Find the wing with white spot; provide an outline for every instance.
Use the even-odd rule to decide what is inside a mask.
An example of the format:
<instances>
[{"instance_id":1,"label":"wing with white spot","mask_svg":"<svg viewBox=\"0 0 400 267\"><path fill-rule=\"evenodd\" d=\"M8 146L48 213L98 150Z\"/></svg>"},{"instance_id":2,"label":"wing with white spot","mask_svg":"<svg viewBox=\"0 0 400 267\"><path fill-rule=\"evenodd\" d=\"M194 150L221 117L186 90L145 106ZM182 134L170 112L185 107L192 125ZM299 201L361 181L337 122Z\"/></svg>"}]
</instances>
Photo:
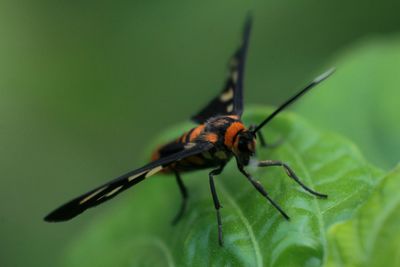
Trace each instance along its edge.
<instances>
[{"instance_id":1,"label":"wing with white spot","mask_svg":"<svg viewBox=\"0 0 400 267\"><path fill-rule=\"evenodd\" d=\"M216 97L204 108L198 113L192 117L193 121L200 124L203 123L211 117L221 115L236 115L240 117L243 111L243 80L246 56L249 40L252 21L250 15L246 22L244 29L242 42L240 46L233 55L229 63L229 67L228 76L224 86L222 92Z\"/></svg>"},{"instance_id":2,"label":"wing with white spot","mask_svg":"<svg viewBox=\"0 0 400 267\"><path fill-rule=\"evenodd\" d=\"M213 144L207 142L198 144L193 143L189 143L186 149L177 153L171 155L152 162L143 167L125 174L86 193L68 202L47 215L44 219L49 222L56 222L69 220L83 212L87 209L98 205L113 198L118 194L134 185L155 174L171 164L184 158L198 154L213 148Z\"/></svg>"}]
</instances>

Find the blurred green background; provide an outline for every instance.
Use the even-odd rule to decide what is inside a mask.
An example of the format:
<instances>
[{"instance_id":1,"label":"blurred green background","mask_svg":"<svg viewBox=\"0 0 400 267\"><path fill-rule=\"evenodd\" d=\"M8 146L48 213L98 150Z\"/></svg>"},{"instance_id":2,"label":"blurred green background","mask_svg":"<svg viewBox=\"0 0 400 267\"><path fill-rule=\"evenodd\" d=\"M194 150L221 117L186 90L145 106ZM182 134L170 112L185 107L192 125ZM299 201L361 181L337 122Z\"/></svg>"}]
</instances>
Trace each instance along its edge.
<instances>
[{"instance_id":1,"label":"blurred green background","mask_svg":"<svg viewBox=\"0 0 400 267\"><path fill-rule=\"evenodd\" d=\"M148 146L165 127L184 121L219 91L223 81L227 59L239 43L239 35L247 10L253 10L254 22L246 74L246 103L277 104L331 65L337 55L357 43L371 39L395 37L400 29L400 1L317 1L246 1L232 0L210 1L22 1L0 0L0 165L0 266L56 266L62 257L65 247L92 221L96 220L96 214L112 207L112 203L65 224L48 224L41 221L44 215L61 203L108 179L139 166L148 159ZM346 106L337 103L337 108L346 110ZM125 200L123 196L114 201Z\"/></svg>"}]
</instances>

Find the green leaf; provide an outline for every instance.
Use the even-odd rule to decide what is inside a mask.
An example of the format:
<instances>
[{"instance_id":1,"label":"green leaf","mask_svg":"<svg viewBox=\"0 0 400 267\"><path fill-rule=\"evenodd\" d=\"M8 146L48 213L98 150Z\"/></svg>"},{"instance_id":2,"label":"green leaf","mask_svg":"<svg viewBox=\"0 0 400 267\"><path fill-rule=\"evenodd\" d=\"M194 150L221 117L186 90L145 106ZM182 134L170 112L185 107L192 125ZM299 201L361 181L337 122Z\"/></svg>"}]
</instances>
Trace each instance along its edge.
<instances>
[{"instance_id":1,"label":"green leaf","mask_svg":"<svg viewBox=\"0 0 400 267\"><path fill-rule=\"evenodd\" d=\"M400 38L382 39L375 38L355 45L344 53L332 64L336 66L337 70L335 74L296 105L296 110L319 126L345 135L358 144L367 158L376 164L388 170L394 167L400 159L400 128L398 112L400 93L399 87L400 83L400 76L398 72L400 68Z\"/></svg>"},{"instance_id":2,"label":"green leaf","mask_svg":"<svg viewBox=\"0 0 400 267\"><path fill-rule=\"evenodd\" d=\"M382 266L389 267L395 267L400 266L400 229L399 225L400 217L400 196L399 192L400 184L400 166L385 177L368 200L360 209L351 220L336 225L331 228L328 235L329 247L329 256L326 266L350 266L359 267L363 266L378 267Z\"/></svg>"},{"instance_id":3,"label":"green leaf","mask_svg":"<svg viewBox=\"0 0 400 267\"><path fill-rule=\"evenodd\" d=\"M225 247L218 247L217 235L216 216L209 190L207 170L183 175L183 179L188 186L190 195L189 208L185 216L177 226L173 227L169 224L180 204L180 195L173 177L165 176L154 177L136 186L113 203L104 205L112 209L99 216L77 239L72 245L65 262L65 266L278 266L320 266L326 257L327 238L326 231L332 224L350 218L355 210L369 194L381 173L367 163L353 144L345 139L336 135L318 131L296 115L285 112L263 130L267 138L272 143L282 139L283 143L274 149L258 149L258 158L280 160L289 164L307 185L329 195L329 199L319 199L305 192L287 176L281 168L249 169L262 183L270 194L291 217L291 221L285 221L278 213L248 182L238 171L233 160L216 180L216 188L223 206L222 213ZM258 107L249 109L244 118L247 125L261 121L272 109ZM186 125L163 134L161 140L178 135Z\"/></svg>"}]
</instances>

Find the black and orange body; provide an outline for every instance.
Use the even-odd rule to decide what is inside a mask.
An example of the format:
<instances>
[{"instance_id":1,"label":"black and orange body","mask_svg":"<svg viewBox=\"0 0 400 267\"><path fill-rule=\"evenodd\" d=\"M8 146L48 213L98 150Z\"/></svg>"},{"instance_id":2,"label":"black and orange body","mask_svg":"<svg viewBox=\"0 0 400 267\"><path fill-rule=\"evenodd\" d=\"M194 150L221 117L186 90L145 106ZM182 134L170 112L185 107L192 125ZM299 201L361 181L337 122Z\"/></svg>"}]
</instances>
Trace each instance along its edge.
<instances>
[{"instance_id":1,"label":"black and orange body","mask_svg":"<svg viewBox=\"0 0 400 267\"><path fill-rule=\"evenodd\" d=\"M160 172L174 174L183 199L180 209L172 223L177 223L182 216L187 207L188 192L181 178L181 173L205 169L212 169L209 173L209 183L212 197L217 217L219 243L223 245L222 230L222 221L220 213L221 207L214 182L214 177L222 172L226 164L232 159L236 161L238 169L254 187L263 196L281 213L284 218L289 219L288 215L270 197L260 182L254 179L245 169L256 152L256 141L258 137L261 145L266 148L265 140L261 133L260 129L270 122L275 116L309 90L332 74L332 69L317 78L281 105L263 121L255 126L246 127L241 118L243 111L243 82L246 56L251 28L251 18L249 17L244 28L242 43L232 56L228 68L228 76L220 93L207 105L191 118L198 125L189 130L176 139L158 148L152 155L151 162L140 168L127 173L88 192L73 199L55 210L45 217L45 221L54 222L65 221L75 217L86 210L111 199L120 193L133 186ZM260 167L280 166L285 169L286 174L308 192L319 197L328 197L325 195L317 192L304 185L288 165L280 161L265 160L255 162Z\"/></svg>"},{"instance_id":2,"label":"black and orange body","mask_svg":"<svg viewBox=\"0 0 400 267\"><path fill-rule=\"evenodd\" d=\"M220 116L213 118L183 134L183 135L169 143L159 148L153 153L152 160L156 160L175 153L186 146L189 146L193 143L200 143L205 142L213 144L213 148L208 151L203 152L196 155L185 158L172 164L162 171L167 173L176 171L185 172L203 169L207 169L220 166L226 164L236 154L240 154L239 144L240 134L244 133L249 131L237 116L230 115L232 116ZM250 152L249 157L255 152L255 144L256 142L255 135L252 141L247 148ZM240 149L244 151L244 147Z\"/></svg>"}]
</instances>

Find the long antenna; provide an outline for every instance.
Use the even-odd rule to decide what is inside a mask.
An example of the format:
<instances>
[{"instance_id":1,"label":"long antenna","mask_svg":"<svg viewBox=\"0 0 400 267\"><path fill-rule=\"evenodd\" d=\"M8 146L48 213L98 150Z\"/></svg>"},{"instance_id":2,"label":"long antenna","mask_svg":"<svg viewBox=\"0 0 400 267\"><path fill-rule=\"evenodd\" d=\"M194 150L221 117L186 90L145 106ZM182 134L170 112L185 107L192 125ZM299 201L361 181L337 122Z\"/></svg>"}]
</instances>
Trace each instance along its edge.
<instances>
[{"instance_id":1,"label":"long antenna","mask_svg":"<svg viewBox=\"0 0 400 267\"><path fill-rule=\"evenodd\" d=\"M298 99L300 97L315 86L330 76L335 70L335 68L331 68L316 78L309 84L303 89L282 104L271 114L261 123L253 130L253 134L257 132L268 123L277 115L283 110Z\"/></svg>"}]
</instances>

